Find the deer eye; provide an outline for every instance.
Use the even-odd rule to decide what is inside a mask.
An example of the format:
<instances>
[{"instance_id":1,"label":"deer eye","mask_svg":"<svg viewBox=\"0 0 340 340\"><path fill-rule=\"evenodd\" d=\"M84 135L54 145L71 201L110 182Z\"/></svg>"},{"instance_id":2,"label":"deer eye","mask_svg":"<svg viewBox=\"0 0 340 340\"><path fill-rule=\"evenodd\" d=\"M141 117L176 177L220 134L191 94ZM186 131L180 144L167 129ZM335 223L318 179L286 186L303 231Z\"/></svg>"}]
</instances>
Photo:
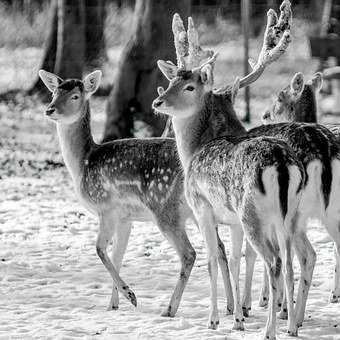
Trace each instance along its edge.
<instances>
[{"instance_id":1,"label":"deer eye","mask_svg":"<svg viewBox=\"0 0 340 340\"><path fill-rule=\"evenodd\" d=\"M190 85L187 86L183 89L189 91L194 91L195 90L194 86Z\"/></svg>"},{"instance_id":2,"label":"deer eye","mask_svg":"<svg viewBox=\"0 0 340 340\"><path fill-rule=\"evenodd\" d=\"M74 94L71 98L71 100L76 100L80 97L79 96L78 94Z\"/></svg>"}]
</instances>

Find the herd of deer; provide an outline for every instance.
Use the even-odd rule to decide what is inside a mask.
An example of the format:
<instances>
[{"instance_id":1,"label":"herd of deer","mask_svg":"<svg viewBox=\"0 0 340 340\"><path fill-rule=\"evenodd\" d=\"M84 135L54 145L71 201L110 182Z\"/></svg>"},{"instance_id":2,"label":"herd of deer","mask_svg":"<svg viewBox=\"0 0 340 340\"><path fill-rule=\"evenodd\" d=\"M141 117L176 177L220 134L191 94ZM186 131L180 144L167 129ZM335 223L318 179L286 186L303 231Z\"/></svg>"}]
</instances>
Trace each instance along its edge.
<instances>
[{"instance_id":1,"label":"herd of deer","mask_svg":"<svg viewBox=\"0 0 340 340\"><path fill-rule=\"evenodd\" d=\"M309 218L316 218L323 224L335 243L336 267L330 302L340 302L340 131L338 127L296 122L316 118L316 92L322 87L322 76L319 72L305 85L302 73L296 73L288 87L280 92L272 108L264 114L263 119L266 124L247 131L237 117L233 105L239 89L249 85L259 78L267 66L283 54L290 42L291 6L289 0L283 0L278 17L274 10L269 10L263 45L257 62L251 62L252 73L220 89L213 89L214 82L213 71L217 54L199 47L198 34L190 17L187 32L179 15L175 13L172 25L178 65L168 61L158 61L158 66L169 81L168 89L158 88L158 96L153 103L154 111L171 116L176 138L123 139L99 145L94 142L91 134L89 98L99 88L101 71L90 73L83 81L72 79L64 80L42 69L38 74L54 96L46 111L46 115L56 122L61 148L65 163L72 177L78 197L88 209L99 217L100 228L96 244L97 253L113 280L113 288L109 309L117 309L119 302L118 291L136 306L136 296L119 274L130 233L132 221L153 220L176 251L181 261L180 275L169 303L162 315L171 317L175 315L195 261L196 254L186 234L185 225L187 219L192 218L199 227L206 244L211 291L211 301L208 328L217 329L219 322L217 303L217 273L220 266L227 298L227 314L234 314L234 329L244 330L244 320L251 308L251 284L256 254L260 255L266 267L259 305L268 305L269 314L263 339L276 339L276 310L281 309L279 316L288 319L288 333L295 337L303 321L307 298L317 254L305 234ZM239 279L241 251L244 235L246 239L246 283L242 302L240 298ZM217 228L219 224L230 225L231 247L229 264ZM301 270L296 302L294 302L294 274L292 264L293 251L297 256ZM108 257L107 246L113 240L112 258Z\"/></svg>"}]
</instances>

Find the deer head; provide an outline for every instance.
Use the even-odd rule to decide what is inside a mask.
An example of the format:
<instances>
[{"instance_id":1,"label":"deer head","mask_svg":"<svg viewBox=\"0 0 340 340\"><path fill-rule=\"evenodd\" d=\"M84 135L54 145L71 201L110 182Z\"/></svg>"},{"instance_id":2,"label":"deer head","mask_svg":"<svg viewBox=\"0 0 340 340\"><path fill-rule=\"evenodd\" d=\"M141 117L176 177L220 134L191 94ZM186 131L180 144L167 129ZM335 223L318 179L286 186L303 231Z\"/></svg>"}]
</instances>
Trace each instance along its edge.
<instances>
[{"instance_id":1,"label":"deer head","mask_svg":"<svg viewBox=\"0 0 340 340\"><path fill-rule=\"evenodd\" d=\"M188 18L188 29L186 33L183 23L179 15L175 13L172 24L177 60L177 66L171 62L159 60L157 63L161 71L166 77L170 81L167 89L158 88L159 97L154 100L153 107L156 111L169 115L177 117L186 117L192 115L202 104L206 93L211 92L214 84L213 71L217 56L217 54L210 50L204 50L199 46L198 39L198 34L193 22L192 18ZM236 80L233 86L225 87L228 91L232 90L231 97L232 101L237 93L238 89L249 85L260 77L267 65L278 59L283 54L290 42L291 10L290 1L284 0L280 8L281 11L279 19L274 10L269 10L267 14L267 25L262 48L257 62L249 61L253 69L251 73L244 77Z\"/></svg>"},{"instance_id":2,"label":"deer head","mask_svg":"<svg viewBox=\"0 0 340 340\"><path fill-rule=\"evenodd\" d=\"M191 17L188 18L188 29L186 32L182 20L178 14L175 14L173 18L172 27L177 60L177 66L169 61L159 60L157 63L160 70L170 82L167 91L160 87L158 89L159 96L153 103L153 107L156 111L170 115L190 115L199 104L204 93L212 89L213 81L213 67L217 56L210 50L204 50L199 46L198 39L198 34Z\"/></svg>"},{"instance_id":3,"label":"deer head","mask_svg":"<svg viewBox=\"0 0 340 340\"><path fill-rule=\"evenodd\" d=\"M52 120L58 123L65 124L71 124L79 120L84 114L86 110L86 104L89 98L99 87L102 73L98 70L91 73L85 77L83 81L76 79L70 79L64 80L52 73L40 69L39 75L44 84L53 95L52 100L48 106L45 113Z\"/></svg>"},{"instance_id":4,"label":"deer head","mask_svg":"<svg viewBox=\"0 0 340 340\"><path fill-rule=\"evenodd\" d=\"M321 89L323 81L323 75L319 72L314 74L311 80L305 83L303 74L300 72L294 75L289 85L279 92L275 98L271 108L266 111L262 118L264 124L285 122L294 121L316 122L316 95ZM306 118L306 114L315 116L312 121Z\"/></svg>"}]
</instances>

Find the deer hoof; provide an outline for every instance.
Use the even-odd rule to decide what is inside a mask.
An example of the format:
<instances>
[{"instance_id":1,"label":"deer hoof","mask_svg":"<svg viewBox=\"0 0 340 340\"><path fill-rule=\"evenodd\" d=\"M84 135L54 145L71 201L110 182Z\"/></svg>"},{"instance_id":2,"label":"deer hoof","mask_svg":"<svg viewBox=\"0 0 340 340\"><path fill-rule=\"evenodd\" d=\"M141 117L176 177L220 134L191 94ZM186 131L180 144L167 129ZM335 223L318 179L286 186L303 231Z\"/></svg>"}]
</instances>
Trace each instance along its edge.
<instances>
[{"instance_id":1,"label":"deer hoof","mask_svg":"<svg viewBox=\"0 0 340 340\"><path fill-rule=\"evenodd\" d=\"M226 314L227 315L233 315L234 307L235 306L231 306L227 305Z\"/></svg>"},{"instance_id":2,"label":"deer hoof","mask_svg":"<svg viewBox=\"0 0 340 340\"><path fill-rule=\"evenodd\" d=\"M249 317L250 313L249 312L251 309L251 307L244 307L246 306L242 307L243 315L245 317Z\"/></svg>"},{"instance_id":3,"label":"deer hoof","mask_svg":"<svg viewBox=\"0 0 340 340\"><path fill-rule=\"evenodd\" d=\"M336 292L331 292L330 297L329 299L330 303L338 303L340 301L339 298L340 300L340 295L338 296L334 293Z\"/></svg>"},{"instance_id":4,"label":"deer hoof","mask_svg":"<svg viewBox=\"0 0 340 340\"><path fill-rule=\"evenodd\" d=\"M283 320L287 320L288 318L288 313L286 308L282 308L284 309L281 309L278 315L278 318Z\"/></svg>"},{"instance_id":5,"label":"deer hoof","mask_svg":"<svg viewBox=\"0 0 340 340\"><path fill-rule=\"evenodd\" d=\"M218 312L214 311L215 312L211 312L209 316L208 324L208 328L211 329L216 330L218 328L219 322Z\"/></svg>"},{"instance_id":6,"label":"deer hoof","mask_svg":"<svg viewBox=\"0 0 340 340\"><path fill-rule=\"evenodd\" d=\"M175 316L175 312L173 312L171 306L168 306L161 314L162 317L173 317Z\"/></svg>"},{"instance_id":7,"label":"deer hoof","mask_svg":"<svg viewBox=\"0 0 340 340\"><path fill-rule=\"evenodd\" d=\"M137 301L136 297L134 293L128 286L125 286L122 288L124 296L136 307L137 307Z\"/></svg>"},{"instance_id":8,"label":"deer hoof","mask_svg":"<svg viewBox=\"0 0 340 340\"><path fill-rule=\"evenodd\" d=\"M234 321L232 329L234 330L243 331L244 331L244 323L243 325L244 319L242 318L241 320L237 318Z\"/></svg>"},{"instance_id":9,"label":"deer hoof","mask_svg":"<svg viewBox=\"0 0 340 340\"><path fill-rule=\"evenodd\" d=\"M287 332L289 336L296 337L298 336L298 332L297 327L293 329L289 329Z\"/></svg>"},{"instance_id":10,"label":"deer hoof","mask_svg":"<svg viewBox=\"0 0 340 340\"><path fill-rule=\"evenodd\" d=\"M259 301L259 307L267 307L268 305L268 297L264 296L261 294Z\"/></svg>"}]
</instances>

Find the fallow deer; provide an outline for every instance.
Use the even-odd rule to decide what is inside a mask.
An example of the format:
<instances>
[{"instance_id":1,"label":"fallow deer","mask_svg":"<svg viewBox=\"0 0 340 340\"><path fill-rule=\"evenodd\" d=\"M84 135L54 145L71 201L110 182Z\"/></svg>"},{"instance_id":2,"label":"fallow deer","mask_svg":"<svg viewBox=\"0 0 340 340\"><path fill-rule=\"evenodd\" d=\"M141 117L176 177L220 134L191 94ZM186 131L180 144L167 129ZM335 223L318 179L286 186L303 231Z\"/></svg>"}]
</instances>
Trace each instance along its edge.
<instances>
[{"instance_id":1,"label":"fallow deer","mask_svg":"<svg viewBox=\"0 0 340 340\"><path fill-rule=\"evenodd\" d=\"M274 99L272 106L266 111L262 117L263 124L270 124L282 122L292 122L290 121L318 123L317 96L322 87L324 77L330 77L334 72L338 72L339 67L324 69L323 73L318 72L313 75L311 80L305 82L303 74L300 72L296 73L293 77L290 84L280 91ZM332 131L340 146L340 124L322 124Z\"/></svg>"},{"instance_id":2,"label":"fallow deer","mask_svg":"<svg viewBox=\"0 0 340 340\"><path fill-rule=\"evenodd\" d=\"M108 309L117 309L119 303L117 288L135 305L135 295L126 293L119 272L128 241L132 220L152 219L175 249L181 260L182 265L180 275L169 304L161 315L173 317L178 309L180 300L195 260L195 252L187 237L184 226L187 217L194 217L184 198L183 185L183 174L177 152L175 140L167 138L137 139L127 139L101 145L94 143L91 133L89 99L99 86L100 72L95 72L87 76L83 81L71 79L63 80L51 73L42 70L38 73L46 86L53 94L53 99L46 111L46 115L56 122L62 153L67 167L72 177L76 191L82 203L99 217L100 227L97 244L97 252L113 279L113 287L111 299ZM232 314L234 306L228 266L224 246L217 233L219 248L218 260L220 265L227 298L227 314ZM197 67L205 60L212 55L213 51L202 51L198 43L198 34L192 24L189 35L193 38L190 45L193 67ZM268 54L276 48L273 59L278 58L287 46L288 38L285 44L276 47L277 41L272 41ZM106 251L107 244L113 237L112 263L108 258ZM255 81L259 74L255 78L253 73L243 79L241 83L248 80ZM185 32L178 32L177 39L186 39Z\"/></svg>"},{"instance_id":3,"label":"fallow deer","mask_svg":"<svg viewBox=\"0 0 340 340\"><path fill-rule=\"evenodd\" d=\"M171 116L180 158L184 169L186 198L195 216L206 244L211 290L211 303L208 325L212 328L217 328L219 321L217 306L217 270L218 244L215 231L216 223L231 225L232 254L230 261L230 267L235 308L234 313L234 329L244 329L239 292L239 266L244 232L248 241L263 258L269 275L271 304L264 339L275 339L276 329L276 310L275 305L278 279L283 265L288 307L288 332L292 335L297 335L297 327L293 305L293 272L291 258L291 248L295 232L300 230L295 222L301 193L304 186L305 173L302 164L296 157L292 149L283 141L270 137L248 137L246 131L238 119L233 108L233 100L241 84L245 86L259 77L266 65L277 59L288 45L291 14L289 2L285 1L281 7L280 21L276 20L276 13L272 10L268 12L268 21L263 49L260 56L261 64L257 71L241 80L237 79L232 87L213 91L213 68L216 58L215 54L199 67L192 67L192 61L195 55L193 46L198 47L198 35L192 35L194 25L192 19L188 19L188 30L186 34L183 23L178 14L173 15L173 29L177 59L177 65L170 62L158 61L158 66L170 82L167 90L159 88L159 97L153 101L153 108L158 112Z\"/></svg>"},{"instance_id":4,"label":"fallow deer","mask_svg":"<svg viewBox=\"0 0 340 340\"><path fill-rule=\"evenodd\" d=\"M306 186L303 190L298 216L299 216L297 223L306 230L308 220L312 218L320 220L325 226L328 232L338 244L340 236L338 227L340 223L340 212L338 208L338 198L340 194L340 160L339 145L334 135L327 128L317 124L313 124L290 122L259 126L248 131L248 136L274 136L282 139L288 143L293 149L298 157L302 161L307 174L307 179ZM297 321L299 326L301 326L304 318L304 313L306 306L306 302L316 258L315 252L312 247L308 239L295 238L295 250L298 257L301 268L301 273L297 301ZM254 261L252 257L250 248L248 254L248 260L250 257L250 268ZM283 303L281 317L286 318L285 306ZM250 300L246 299L243 304L245 308L249 308ZM263 291L260 298L260 303L265 304L263 297ZM247 269L247 273L251 276L251 269ZM301 247L301 242L304 242L304 247ZM293 90L296 91L296 83ZM248 276L247 282L251 282ZM250 296L249 292L246 296Z\"/></svg>"},{"instance_id":5,"label":"fallow deer","mask_svg":"<svg viewBox=\"0 0 340 340\"><path fill-rule=\"evenodd\" d=\"M313 75L312 79L305 83L303 75L301 72L295 74L291 81L290 85L281 90L276 97L272 105L263 116L263 120L265 124L271 124L281 122L300 121L317 121L317 102L316 97L322 86L323 75L319 72ZM335 255L336 259L334 279L334 284L330 296L330 302L335 303L340 301L340 231L338 225L334 223L329 226L327 223L326 228L335 243ZM334 134L340 146L340 126L335 124L323 124ZM264 305L266 304L266 298L267 290L265 285L260 298L260 302ZM320 221L324 224L324 218ZM314 212L313 217L316 217Z\"/></svg>"},{"instance_id":6,"label":"fallow deer","mask_svg":"<svg viewBox=\"0 0 340 340\"><path fill-rule=\"evenodd\" d=\"M86 208L98 216L100 226L96 245L97 253L113 280L113 289L108 309L117 309L119 301L118 290L136 307L137 301L134 293L120 277L119 272L130 234L132 221L141 221L148 220L155 221L162 233L174 248L180 258L181 264L180 275L169 303L162 315L173 317L177 310L186 284L195 261L196 254L187 236L185 229L185 220L193 215L184 198L183 175L174 140L169 138L125 139L98 145L93 140L90 127L90 113L89 98L97 89L100 83L101 71L96 71L88 75L83 81L74 79L63 80L54 74L40 70L39 75L46 86L53 94L53 98L46 111L46 115L56 123L62 154L68 170L71 175L77 196ZM233 301L231 293L228 264L226 258L223 244L219 239L219 259L227 296L227 310L229 314L233 312ZM108 258L107 247L113 238L112 260Z\"/></svg>"}]
</instances>

